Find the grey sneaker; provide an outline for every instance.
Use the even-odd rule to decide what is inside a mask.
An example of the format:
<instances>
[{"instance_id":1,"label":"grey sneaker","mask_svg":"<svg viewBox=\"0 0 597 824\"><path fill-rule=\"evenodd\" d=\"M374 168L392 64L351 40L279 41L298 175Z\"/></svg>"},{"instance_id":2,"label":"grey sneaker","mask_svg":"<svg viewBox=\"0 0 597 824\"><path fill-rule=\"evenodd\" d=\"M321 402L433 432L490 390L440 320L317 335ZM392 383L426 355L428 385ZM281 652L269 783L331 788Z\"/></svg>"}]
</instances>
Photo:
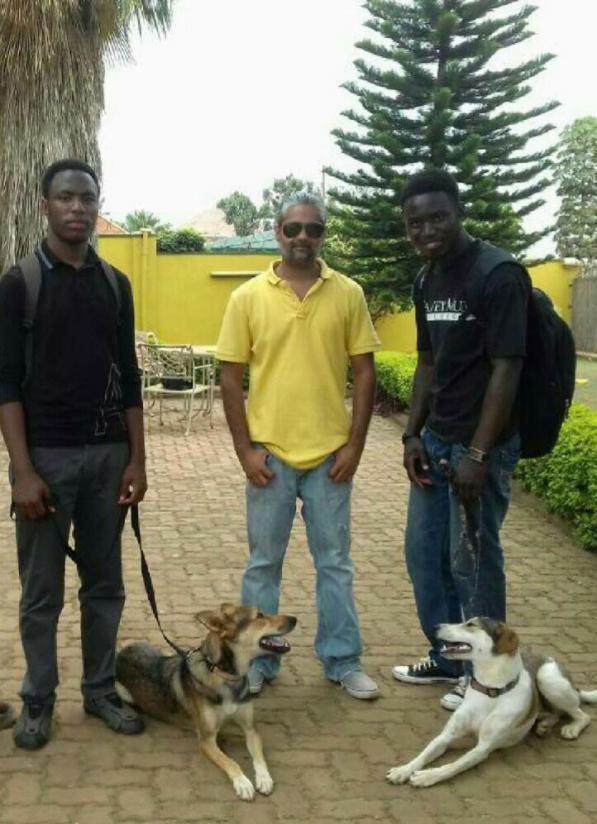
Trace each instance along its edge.
<instances>
[{"instance_id":1,"label":"grey sneaker","mask_svg":"<svg viewBox=\"0 0 597 824\"><path fill-rule=\"evenodd\" d=\"M15 723L16 717L16 713L13 707L6 702L0 701L0 730L7 729Z\"/></svg>"},{"instance_id":2,"label":"grey sneaker","mask_svg":"<svg viewBox=\"0 0 597 824\"><path fill-rule=\"evenodd\" d=\"M14 732L14 740L17 747L29 750L36 750L42 748L48 742L50 735L51 722L54 706L53 704L25 703L17 720Z\"/></svg>"},{"instance_id":3,"label":"grey sneaker","mask_svg":"<svg viewBox=\"0 0 597 824\"><path fill-rule=\"evenodd\" d=\"M445 709L449 711L455 711L462 704L468 684L468 676L462 676L452 690L443 696L440 701L440 705Z\"/></svg>"},{"instance_id":4,"label":"grey sneaker","mask_svg":"<svg viewBox=\"0 0 597 824\"><path fill-rule=\"evenodd\" d=\"M86 713L99 717L112 730L121 734L130 735L142 733L146 727L143 720L131 706L123 702L116 692L100 696L88 697L84 698L84 709Z\"/></svg>"},{"instance_id":5,"label":"grey sneaker","mask_svg":"<svg viewBox=\"0 0 597 824\"><path fill-rule=\"evenodd\" d=\"M257 695L261 692L266 681L265 675L256 667L251 666L248 673L249 687L249 691L251 695Z\"/></svg>"},{"instance_id":6,"label":"grey sneaker","mask_svg":"<svg viewBox=\"0 0 597 824\"><path fill-rule=\"evenodd\" d=\"M339 682L343 689L350 695L355 698L363 700L369 700L379 697L379 689L375 681L368 676L364 671L354 669L343 676Z\"/></svg>"}]
</instances>

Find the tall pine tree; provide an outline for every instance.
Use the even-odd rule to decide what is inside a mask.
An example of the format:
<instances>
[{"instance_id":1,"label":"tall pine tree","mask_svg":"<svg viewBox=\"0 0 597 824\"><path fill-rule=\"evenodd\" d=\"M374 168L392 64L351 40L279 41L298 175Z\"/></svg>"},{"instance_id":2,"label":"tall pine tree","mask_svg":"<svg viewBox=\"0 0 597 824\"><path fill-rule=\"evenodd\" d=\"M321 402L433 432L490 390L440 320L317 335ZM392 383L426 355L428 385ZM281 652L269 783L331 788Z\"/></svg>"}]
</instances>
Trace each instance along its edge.
<instances>
[{"instance_id":1,"label":"tall pine tree","mask_svg":"<svg viewBox=\"0 0 597 824\"><path fill-rule=\"evenodd\" d=\"M519 254L549 232L524 233L521 219L544 204L540 193L549 185L552 148L531 151L528 144L554 127L540 117L559 105L554 101L530 108L518 103L532 90L528 82L542 71L553 55L544 54L508 67L499 53L533 36L527 24L536 8L518 0L367 0L364 5L370 15L366 25L379 36L356 44L374 61L356 60L360 81L345 83L345 88L359 98L360 109L342 113L357 129L333 131L342 152L359 164L356 171L325 170L342 184L331 191L337 217L328 247L335 262L364 285L375 315L406 304L418 263L404 235L399 205L400 190L409 174L426 167L445 168L454 174L462 188L469 231Z\"/></svg>"},{"instance_id":2,"label":"tall pine tree","mask_svg":"<svg viewBox=\"0 0 597 824\"><path fill-rule=\"evenodd\" d=\"M561 198L561 206L557 217L555 237L559 254L568 257L576 257L583 261L586 271L593 271L597 264L597 117L584 117L576 120L564 130L560 143L554 175L558 185L558 193Z\"/></svg>"}]
</instances>

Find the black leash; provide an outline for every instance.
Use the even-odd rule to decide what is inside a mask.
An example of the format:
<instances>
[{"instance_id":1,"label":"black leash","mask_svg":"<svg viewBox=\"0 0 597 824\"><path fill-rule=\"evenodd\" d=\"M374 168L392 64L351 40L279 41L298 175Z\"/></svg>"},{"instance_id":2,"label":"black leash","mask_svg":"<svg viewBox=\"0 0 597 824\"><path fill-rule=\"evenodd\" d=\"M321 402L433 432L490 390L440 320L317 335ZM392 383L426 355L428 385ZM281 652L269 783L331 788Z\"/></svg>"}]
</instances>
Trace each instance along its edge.
<instances>
[{"instance_id":1,"label":"black leash","mask_svg":"<svg viewBox=\"0 0 597 824\"><path fill-rule=\"evenodd\" d=\"M141 563L141 572L148 600L157 624L165 641L181 659L199 691L208 697L215 703L222 703L223 699L220 694L199 683L189 667L188 660L191 655L201 651L201 646L185 650L179 646L166 635L161 623L152 579L146 557L142 545L138 504L129 507L131 515L131 526L139 547ZM235 699L240 703L251 699L248 683L248 675L240 676L235 672L229 672L213 662L203 653L202 658L210 672L220 670L230 689L233 690ZM62 544L65 553L75 564L80 570L85 571L86 565L77 552L70 547L67 539L63 534L53 512L49 512L47 516L53 524ZM13 502L10 508L10 518L15 515L15 507ZM233 682L238 682L237 686L233 686Z\"/></svg>"},{"instance_id":2,"label":"black leash","mask_svg":"<svg viewBox=\"0 0 597 824\"><path fill-rule=\"evenodd\" d=\"M144 584L148 600L157 624L164 639L167 643L181 658L186 659L193 650L185 651L169 638L166 634L162 626L160 619L156 600L154 587L145 554L143 549L140 528L138 505L135 504L130 507L131 517L131 525L139 547L141 562L141 570Z\"/></svg>"},{"instance_id":3,"label":"black leash","mask_svg":"<svg viewBox=\"0 0 597 824\"><path fill-rule=\"evenodd\" d=\"M141 561L141 570L146 592L153 614L164 639L168 644L182 660L195 684L199 690L210 697L216 703L221 703L223 699L218 693L210 690L204 685L197 681L188 664L189 657L194 653L201 652L203 660L209 671L219 670L222 678L228 682L228 686L232 689L231 682L238 682L237 695L235 696L239 702L248 700L250 696L248 685L248 676L239 676L235 671L231 672L210 660L202 651L202 646L191 648L185 651L168 637L162 627L159 615L152 579L142 545L138 505L130 506L131 516L131 525L139 546Z\"/></svg>"},{"instance_id":4,"label":"black leash","mask_svg":"<svg viewBox=\"0 0 597 824\"><path fill-rule=\"evenodd\" d=\"M147 597L154 616L164 640L181 658L186 659L195 649L185 651L167 636L162 626L160 618L152 579L142 544L138 507L139 506L135 504L129 507L131 514L131 525L139 547L141 562L141 571ZM82 572L86 571L86 565L78 553L72 549L62 532L53 512L49 512L46 517L50 519L58 535L65 553ZM10 511L10 517L13 518L15 514L15 505L11 502Z\"/></svg>"}]
</instances>

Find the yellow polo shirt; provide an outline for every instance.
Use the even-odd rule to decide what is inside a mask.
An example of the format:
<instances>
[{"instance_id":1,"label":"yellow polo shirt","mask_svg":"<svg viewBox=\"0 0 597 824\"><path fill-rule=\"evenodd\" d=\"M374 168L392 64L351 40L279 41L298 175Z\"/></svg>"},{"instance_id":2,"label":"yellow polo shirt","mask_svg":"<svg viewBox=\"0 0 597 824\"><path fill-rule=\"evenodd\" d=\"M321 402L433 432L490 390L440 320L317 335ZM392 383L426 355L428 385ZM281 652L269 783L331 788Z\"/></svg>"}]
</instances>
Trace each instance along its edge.
<instances>
[{"instance_id":1,"label":"yellow polo shirt","mask_svg":"<svg viewBox=\"0 0 597 824\"><path fill-rule=\"evenodd\" d=\"M346 442L350 433L351 419L345 404L348 357L374 351L381 347L370 317L362 289L355 281L330 269L323 260L319 260L321 275L301 302L288 284L276 274L274 261L268 270L239 287L232 293L224 317L217 346L217 356L221 361L250 364L250 385L247 416L251 440L262 444L281 460L298 469L313 468Z\"/></svg>"}]
</instances>

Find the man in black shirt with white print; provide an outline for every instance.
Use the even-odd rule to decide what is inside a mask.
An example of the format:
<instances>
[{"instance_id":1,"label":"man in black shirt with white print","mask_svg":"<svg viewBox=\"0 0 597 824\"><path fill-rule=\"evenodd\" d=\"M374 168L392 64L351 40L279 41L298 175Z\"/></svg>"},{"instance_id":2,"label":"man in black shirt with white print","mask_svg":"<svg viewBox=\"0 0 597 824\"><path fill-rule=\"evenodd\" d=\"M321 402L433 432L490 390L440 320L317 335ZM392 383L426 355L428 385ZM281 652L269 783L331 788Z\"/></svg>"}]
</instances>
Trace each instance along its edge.
<instances>
[{"instance_id":1,"label":"man in black shirt with white print","mask_svg":"<svg viewBox=\"0 0 597 824\"><path fill-rule=\"evenodd\" d=\"M48 222L47 237L36 251L42 278L32 331L25 331L26 282L18 263L0 279L0 426L9 453L21 585L20 632L27 666L21 690L23 707L15 728L15 744L26 749L38 749L48 741L58 679L56 648L57 625L64 598L65 542L72 524L79 564L83 670L82 687L85 711L101 718L112 730L130 735L143 731L143 720L120 700L114 689L115 644L124 602L120 538L128 506L142 500L146 487L142 400L134 344L133 297L128 279L115 269L115 285L110 283L99 258L89 244L98 215L99 185L94 169L77 160L63 160L49 166L42 180L43 210ZM31 356L27 355L26 335L32 335Z\"/></svg>"},{"instance_id":2,"label":"man in black shirt with white print","mask_svg":"<svg viewBox=\"0 0 597 824\"><path fill-rule=\"evenodd\" d=\"M417 279L414 290L418 355L409 420L403 438L405 468L411 483L405 543L405 554L421 625L432 646L427 657L414 664L394 666L392 673L397 680L416 684L446 682L455 685L440 703L451 711L461 703L467 683L460 664L441 657L433 630L438 624L459 622L479 614L498 620L505 620L506 594L503 556L499 533L509 505L511 478L520 453L516 422L516 398L525 349L529 278L522 266L503 252L472 238L462 227L462 211L457 183L447 172L432 170L414 175L405 185L401 200L407 235L427 263ZM484 271L479 306L472 306L473 271L479 269L481 257L500 262Z\"/></svg>"}]
</instances>

